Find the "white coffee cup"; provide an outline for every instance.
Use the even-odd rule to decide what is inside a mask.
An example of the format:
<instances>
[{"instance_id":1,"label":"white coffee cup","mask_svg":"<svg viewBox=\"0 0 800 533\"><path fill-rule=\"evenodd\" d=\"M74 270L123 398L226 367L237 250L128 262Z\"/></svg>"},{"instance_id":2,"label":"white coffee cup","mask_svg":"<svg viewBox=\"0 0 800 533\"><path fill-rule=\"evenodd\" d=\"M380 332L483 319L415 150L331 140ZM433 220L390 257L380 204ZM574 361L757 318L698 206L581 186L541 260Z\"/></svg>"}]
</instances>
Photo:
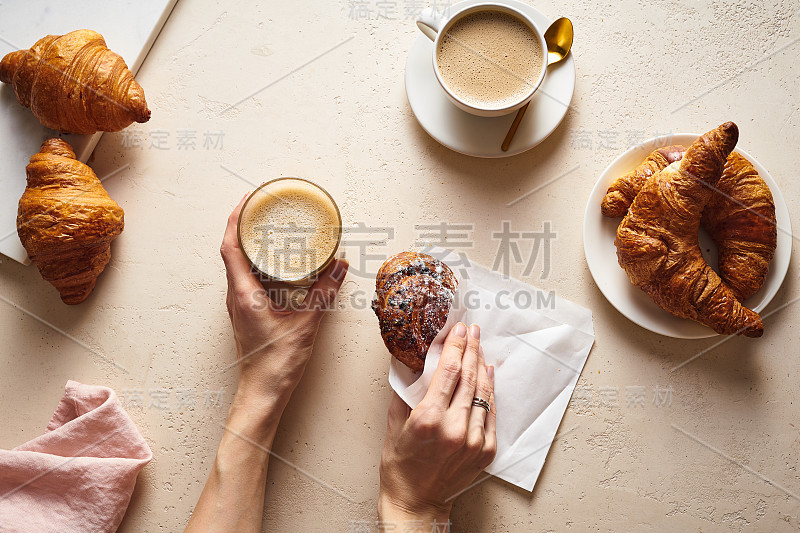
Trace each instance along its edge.
<instances>
[{"instance_id":1,"label":"white coffee cup","mask_svg":"<svg viewBox=\"0 0 800 533\"><path fill-rule=\"evenodd\" d=\"M547 48L543 34L528 16L514 8L499 2L486 2L478 5L468 6L448 14L449 9L442 13L438 13L432 8L428 8L422 11L418 17L416 23L422 33L433 41L432 63L437 80L451 101L459 108L474 115L490 117L501 116L514 112L530 101L534 94L541 84L547 71ZM482 106L466 101L455 94L446 84L443 80L438 65L438 56L440 40L454 24L466 16L481 11L497 11L509 14L526 24L539 39L542 58L541 71L537 80L526 92L510 102L506 102L501 106Z\"/></svg>"}]
</instances>

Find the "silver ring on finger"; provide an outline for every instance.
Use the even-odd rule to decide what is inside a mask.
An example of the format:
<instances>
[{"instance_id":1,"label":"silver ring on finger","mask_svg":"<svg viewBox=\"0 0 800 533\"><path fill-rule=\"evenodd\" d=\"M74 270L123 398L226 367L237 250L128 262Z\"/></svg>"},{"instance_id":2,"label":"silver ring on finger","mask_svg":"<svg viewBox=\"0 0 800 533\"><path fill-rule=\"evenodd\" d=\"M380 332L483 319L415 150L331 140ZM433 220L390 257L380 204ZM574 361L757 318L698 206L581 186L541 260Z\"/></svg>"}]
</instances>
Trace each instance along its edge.
<instances>
[{"instance_id":1,"label":"silver ring on finger","mask_svg":"<svg viewBox=\"0 0 800 533\"><path fill-rule=\"evenodd\" d=\"M488 401L484 399L478 397L474 397L472 401L472 405L480 407L486 410L487 413L491 412L490 411L490 405Z\"/></svg>"}]
</instances>

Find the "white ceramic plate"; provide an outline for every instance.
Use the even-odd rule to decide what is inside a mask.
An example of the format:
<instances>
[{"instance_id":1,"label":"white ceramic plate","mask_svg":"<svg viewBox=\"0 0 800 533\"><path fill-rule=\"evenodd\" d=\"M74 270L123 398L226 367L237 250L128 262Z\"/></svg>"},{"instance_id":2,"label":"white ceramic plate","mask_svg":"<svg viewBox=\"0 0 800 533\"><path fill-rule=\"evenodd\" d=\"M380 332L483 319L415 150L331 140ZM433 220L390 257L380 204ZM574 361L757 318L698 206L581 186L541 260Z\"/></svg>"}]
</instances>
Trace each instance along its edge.
<instances>
[{"instance_id":1,"label":"white ceramic plate","mask_svg":"<svg viewBox=\"0 0 800 533\"><path fill-rule=\"evenodd\" d=\"M585 213L583 233L585 255L591 273L600 290L612 305L633 322L653 332L672 337L692 339L706 338L717 335L712 329L690 320L678 318L660 308L642 291L630 282L625 272L618 264L614 242L620 219L605 218L600 211L601 202L608 188L617 177L634 169L654 150L659 147L677 144L688 146L698 138L699 134L672 134L651 139L628 150L613 161L600 176L591 193ZM788 209L784 198L776 182L758 161L738 147L735 151L749 160L770 188L774 199L778 232L776 252L764 285L758 292L744 302L747 307L760 312L768 305L780 288L788 269L792 245L792 232ZM715 269L717 264L716 247L701 228L700 245L706 259Z\"/></svg>"},{"instance_id":2,"label":"white ceramic plate","mask_svg":"<svg viewBox=\"0 0 800 533\"><path fill-rule=\"evenodd\" d=\"M412 110L423 129L444 146L461 153L477 157L496 158L516 155L536 146L552 133L561 122L569 107L575 87L575 71L572 53L560 62L549 67L542 84L536 92L507 152L501 151L501 144L517 112L499 117L478 117L461 110L451 102L437 81L433 68L433 43L420 32L410 50L406 65L405 82L407 97ZM515 0L503 0L504 4L517 9L529 17L543 34L551 22L545 15L528 5ZM451 11L478 4L484 0L465 0L450 7Z\"/></svg>"}]
</instances>

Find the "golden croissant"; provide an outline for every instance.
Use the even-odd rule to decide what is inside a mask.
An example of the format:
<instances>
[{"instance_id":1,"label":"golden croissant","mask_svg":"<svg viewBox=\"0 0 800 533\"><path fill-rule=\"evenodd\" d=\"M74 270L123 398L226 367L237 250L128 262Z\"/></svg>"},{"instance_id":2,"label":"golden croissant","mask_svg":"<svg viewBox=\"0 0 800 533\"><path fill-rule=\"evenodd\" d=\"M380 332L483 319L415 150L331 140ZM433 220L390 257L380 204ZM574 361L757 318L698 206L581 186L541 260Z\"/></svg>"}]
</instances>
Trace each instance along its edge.
<instances>
[{"instance_id":1,"label":"golden croissant","mask_svg":"<svg viewBox=\"0 0 800 533\"><path fill-rule=\"evenodd\" d=\"M49 35L36 42L31 49L8 53L0 63L0 81L12 84L18 102L31 110L44 126L66 133L91 134L100 131L119 131L134 122L148 122L150 115L143 89L137 82L121 57L108 49L102 35L90 30L77 30L60 36Z\"/></svg>"},{"instance_id":2,"label":"golden croissant","mask_svg":"<svg viewBox=\"0 0 800 533\"><path fill-rule=\"evenodd\" d=\"M124 212L109 196L91 168L75 159L75 155L70 145L61 139L49 139L43 143L40 152L32 156L27 167L27 186L19 203L17 222L17 231L23 245L44 279L52 284L59 292L63 301L68 304L77 304L85 300L94 288L97 280L111 258L110 243L122 232L124 225Z\"/></svg>"},{"instance_id":3,"label":"golden croissant","mask_svg":"<svg viewBox=\"0 0 800 533\"><path fill-rule=\"evenodd\" d=\"M670 164L680 160L687 149L680 145L673 145L655 150L634 170L616 179L609 188L601 203L601 211L604 216L615 218L624 216L633 200L646 181L654 174L665 168Z\"/></svg>"},{"instance_id":4,"label":"golden croissant","mask_svg":"<svg viewBox=\"0 0 800 533\"><path fill-rule=\"evenodd\" d=\"M764 283L777 246L777 227L774 201L770 189L749 161L738 153L730 153L722 175L716 186L716 190L701 217L701 223L717 245L719 254L719 275L741 302L756 293Z\"/></svg>"},{"instance_id":5,"label":"golden croissant","mask_svg":"<svg viewBox=\"0 0 800 533\"><path fill-rule=\"evenodd\" d=\"M738 153L732 152L728 157L722 174L714 189L714 193L702 214L701 223L717 246L719 254L719 275L741 302L757 292L765 281L777 244L777 228L774 202L770 189L749 161ZM636 169L620 177L611 185L602 201L601 208L603 215L611 217L620 217L625 214L636 195L650 176L682 158L686 150L684 146L677 145L656 150Z\"/></svg>"},{"instance_id":6,"label":"golden croissant","mask_svg":"<svg viewBox=\"0 0 800 533\"><path fill-rule=\"evenodd\" d=\"M728 122L702 136L689 147L681 161L673 163L649 178L638 193L618 228L615 242L619 263L626 272L632 282L646 293L660 306L676 316L695 320L722 334L742 334L751 338L763 335L763 324L758 314L742 305L703 258L698 243L698 232L702 211L710 201L727 159L738 139L738 128L734 123Z\"/></svg>"}]
</instances>

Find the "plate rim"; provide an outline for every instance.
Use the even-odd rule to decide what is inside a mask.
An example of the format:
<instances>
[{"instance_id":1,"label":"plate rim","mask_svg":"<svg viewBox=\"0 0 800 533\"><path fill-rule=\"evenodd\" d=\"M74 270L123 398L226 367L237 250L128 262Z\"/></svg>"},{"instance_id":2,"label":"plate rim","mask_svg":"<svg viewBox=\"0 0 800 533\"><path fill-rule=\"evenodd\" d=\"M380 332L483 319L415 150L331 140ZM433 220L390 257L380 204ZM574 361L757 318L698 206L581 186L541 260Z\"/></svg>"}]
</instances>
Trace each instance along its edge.
<instances>
[{"instance_id":1,"label":"plate rim","mask_svg":"<svg viewBox=\"0 0 800 533\"><path fill-rule=\"evenodd\" d=\"M417 122L427 135L443 146L459 154L482 159L499 159L515 156L526 152L542 143L560 126L571 106L575 91L576 79L573 55L571 51L563 62L562 69L569 64L572 72L572 81L570 85L569 100L558 120L553 126L541 139L534 143L517 150L510 149L505 152L486 154L471 153L458 148L434 135L418 116L410 100L408 88L410 81L408 65L411 54L417 44L422 38L423 42L428 39L423 35L418 35L410 47L405 66L404 81L406 100ZM522 11L532 17L540 16L552 24L552 19L534 7L518 0L499 0L495 3L505 4ZM464 0L448 6L451 9L455 10L482 3L486 0ZM501 117L485 117L493 120ZM467 113L459 109L453 105L459 112ZM531 11L532 15L525 11ZM547 77L543 83L546 83Z\"/></svg>"},{"instance_id":2,"label":"plate rim","mask_svg":"<svg viewBox=\"0 0 800 533\"><path fill-rule=\"evenodd\" d=\"M615 157L602 171L595 182L589 196L584 214L583 231L584 256L590 273L595 284L608 302L623 316L640 327L657 334L673 338L686 339L702 339L721 335L706 327L708 333L703 335L691 334L682 335L660 329L637 318L619 301L619 297L612 294L597 281L604 278L596 270L595 258L597 254L589 246L586 236L592 233L589 222L603 219L599 207L600 191L605 191L608 187L622 172L611 172L627 158L640 150L646 158L648 147L666 146L682 142L683 138L698 138L703 134L679 132L650 138L629 148ZM768 276L773 276L773 284L758 304L751 309L759 313L769 305L782 286L790 264L793 235L791 224L791 217L784 196L777 183L766 168L756 159L745 150L737 146L734 151L745 157L751 162L770 188L776 208L776 225L778 229L778 238L775 255ZM786 252L778 255L777 250L782 244L789 247ZM682 319L688 324L700 324L690 319ZM675 318L666 311L661 310L668 319ZM648 300L649 304L659 308L652 300ZM785 226L779 222L785 217ZM778 264L773 262L782 259Z\"/></svg>"}]
</instances>

